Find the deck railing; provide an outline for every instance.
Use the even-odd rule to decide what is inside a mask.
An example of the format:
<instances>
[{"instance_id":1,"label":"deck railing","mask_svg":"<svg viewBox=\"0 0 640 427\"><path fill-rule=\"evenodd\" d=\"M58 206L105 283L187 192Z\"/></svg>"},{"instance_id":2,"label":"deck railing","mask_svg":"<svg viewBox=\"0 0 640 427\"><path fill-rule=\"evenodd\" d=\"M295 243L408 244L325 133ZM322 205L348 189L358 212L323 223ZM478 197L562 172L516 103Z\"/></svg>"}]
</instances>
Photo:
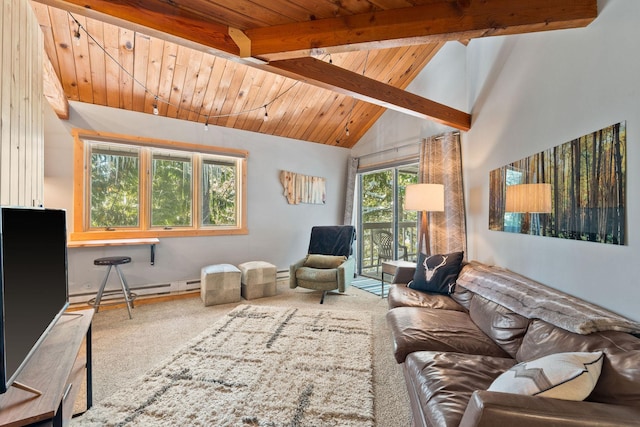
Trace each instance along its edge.
<instances>
[{"instance_id":1,"label":"deck railing","mask_svg":"<svg viewBox=\"0 0 640 427\"><path fill-rule=\"evenodd\" d=\"M362 236L358 236L360 241L359 246L360 250L359 254L361 274L367 276L381 278L381 262L378 261L378 249L373 241L372 236L374 230L385 230L393 233L393 223L389 222L380 222L378 223L364 223L362 227ZM407 247L406 260L411 261L416 261L416 252L418 240L417 229L417 224L415 221L399 222L398 224L396 241L401 245ZM396 256L400 259L404 259L403 249L399 249Z\"/></svg>"}]
</instances>

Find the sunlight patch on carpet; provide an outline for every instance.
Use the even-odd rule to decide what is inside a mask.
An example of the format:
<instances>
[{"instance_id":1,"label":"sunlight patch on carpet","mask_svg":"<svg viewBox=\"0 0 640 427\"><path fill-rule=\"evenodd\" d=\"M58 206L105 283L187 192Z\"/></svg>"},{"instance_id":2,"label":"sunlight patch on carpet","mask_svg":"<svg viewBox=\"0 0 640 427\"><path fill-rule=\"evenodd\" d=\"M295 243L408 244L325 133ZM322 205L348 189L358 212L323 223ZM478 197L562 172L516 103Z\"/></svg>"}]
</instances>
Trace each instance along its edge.
<instances>
[{"instance_id":1,"label":"sunlight patch on carpet","mask_svg":"<svg viewBox=\"0 0 640 427\"><path fill-rule=\"evenodd\" d=\"M157 426L178 425L201 426L373 426L372 341L372 321L369 313L240 305L159 366L146 373L134 386L121 390L72 421L72 426Z\"/></svg>"}]
</instances>

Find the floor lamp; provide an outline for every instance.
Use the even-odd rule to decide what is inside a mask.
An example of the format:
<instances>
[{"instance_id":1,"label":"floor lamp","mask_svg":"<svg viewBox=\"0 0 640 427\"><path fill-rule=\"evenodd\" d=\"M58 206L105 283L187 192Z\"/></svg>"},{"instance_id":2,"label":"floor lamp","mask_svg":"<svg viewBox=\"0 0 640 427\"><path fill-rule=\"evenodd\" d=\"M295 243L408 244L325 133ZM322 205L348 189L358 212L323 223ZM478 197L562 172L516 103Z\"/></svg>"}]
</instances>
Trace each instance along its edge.
<instances>
[{"instance_id":1,"label":"floor lamp","mask_svg":"<svg viewBox=\"0 0 640 427\"><path fill-rule=\"evenodd\" d=\"M424 235L425 254L430 255L428 252L430 247L429 234L427 224L427 212L439 212L444 211L444 185L440 184L433 184L422 183L418 184L406 185L404 209L417 211L421 211L421 226L418 247L418 254L422 249Z\"/></svg>"},{"instance_id":2,"label":"floor lamp","mask_svg":"<svg viewBox=\"0 0 640 427\"><path fill-rule=\"evenodd\" d=\"M541 183L534 184L522 184L510 185L506 187L505 212L522 213L523 215L520 233L529 234L530 228L530 214L535 213L551 213L551 184Z\"/></svg>"}]
</instances>

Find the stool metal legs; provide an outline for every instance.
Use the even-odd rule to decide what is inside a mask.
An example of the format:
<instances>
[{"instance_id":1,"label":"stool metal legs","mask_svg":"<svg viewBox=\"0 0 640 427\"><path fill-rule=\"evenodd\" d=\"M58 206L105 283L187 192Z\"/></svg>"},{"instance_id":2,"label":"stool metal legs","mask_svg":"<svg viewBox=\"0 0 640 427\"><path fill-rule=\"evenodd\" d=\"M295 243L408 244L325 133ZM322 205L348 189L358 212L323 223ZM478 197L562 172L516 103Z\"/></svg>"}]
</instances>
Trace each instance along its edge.
<instances>
[{"instance_id":1,"label":"stool metal legs","mask_svg":"<svg viewBox=\"0 0 640 427\"><path fill-rule=\"evenodd\" d=\"M128 285L118 265L109 265L103 280L96 297L94 305L96 312L98 312L102 297L110 274L111 268L114 267L119 277L130 320L132 317L131 313L131 309L133 306L133 296L129 289Z\"/></svg>"}]
</instances>

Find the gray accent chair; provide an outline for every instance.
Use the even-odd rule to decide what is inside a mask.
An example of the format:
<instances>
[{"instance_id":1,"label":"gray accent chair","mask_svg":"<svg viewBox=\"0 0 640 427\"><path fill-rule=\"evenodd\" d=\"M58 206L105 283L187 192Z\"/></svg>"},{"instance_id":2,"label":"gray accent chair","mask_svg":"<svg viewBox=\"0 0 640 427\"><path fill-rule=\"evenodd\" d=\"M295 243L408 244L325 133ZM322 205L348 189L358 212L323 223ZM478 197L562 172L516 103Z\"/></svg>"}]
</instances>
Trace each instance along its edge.
<instances>
[{"instance_id":1,"label":"gray accent chair","mask_svg":"<svg viewBox=\"0 0 640 427\"><path fill-rule=\"evenodd\" d=\"M336 290L340 293L344 293L353 280L355 272L355 260L352 256L353 248L353 243L355 239L355 228L351 226L316 226L312 228L308 255L291 265L289 270L290 288L300 287L313 290L322 291L322 296L320 302L322 304L327 293Z\"/></svg>"}]
</instances>

